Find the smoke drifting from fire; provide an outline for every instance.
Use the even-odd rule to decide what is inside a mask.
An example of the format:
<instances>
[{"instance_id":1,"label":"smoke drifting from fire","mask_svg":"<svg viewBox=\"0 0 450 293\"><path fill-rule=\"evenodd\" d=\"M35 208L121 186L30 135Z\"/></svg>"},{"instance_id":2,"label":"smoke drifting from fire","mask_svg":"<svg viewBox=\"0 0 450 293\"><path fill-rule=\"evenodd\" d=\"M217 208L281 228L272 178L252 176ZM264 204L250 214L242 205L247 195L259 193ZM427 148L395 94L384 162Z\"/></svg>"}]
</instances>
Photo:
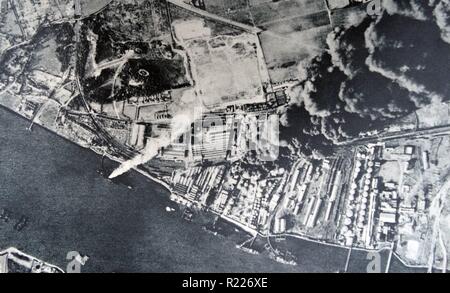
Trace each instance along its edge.
<instances>
[{"instance_id":1,"label":"smoke drifting from fire","mask_svg":"<svg viewBox=\"0 0 450 293\"><path fill-rule=\"evenodd\" d=\"M118 177L145 163L149 162L157 156L161 148L169 146L181 136L190 130L191 124L201 117L202 113L202 108L201 104L198 104L193 90L186 90L184 95L178 103L172 103L168 110L174 115L171 121L171 132L165 132L159 137L149 139L143 152L132 159L121 164L117 169L113 171L109 177L111 179Z\"/></svg>"},{"instance_id":2,"label":"smoke drifting from fire","mask_svg":"<svg viewBox=\"0 0 450 293\"><path fill-rule=\"evenodd\" d=\"M448 100L450 96L448 78L450 74L450 0L383 0L383 13L375 19L368 17L355 26L347 28L337 28L327 37L328 51L314 59L308 67L306 76L292 92L298 92L295 110L291 110L288 116L288 123L292 127L304 126L299 141L306 141L310 152L322 146L325 148L334 142L357 135L362 131L381 126L387 122L404 116L425 105L436 102Z\"/></svg>"}]
</instances>

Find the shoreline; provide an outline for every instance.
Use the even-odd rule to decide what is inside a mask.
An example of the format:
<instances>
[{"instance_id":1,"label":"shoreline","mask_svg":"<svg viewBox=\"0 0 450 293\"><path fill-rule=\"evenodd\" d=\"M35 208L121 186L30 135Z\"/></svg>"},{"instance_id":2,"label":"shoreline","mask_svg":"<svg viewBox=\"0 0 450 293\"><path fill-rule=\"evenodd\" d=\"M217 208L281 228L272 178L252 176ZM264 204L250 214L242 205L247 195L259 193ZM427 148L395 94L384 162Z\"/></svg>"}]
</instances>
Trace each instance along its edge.
<instances>
[{"instance_id":1,"label":"shoreline","mask_svg":"<svg viewBox=\"0 0 450 293\"><path fill-rule=\"evenodd\" d=\"M217 215L216 215L252 236L258 235L261 237L275 237L282 236L318 244L341 249L349 250L351 248L337 244L319 240L312 239L303 235L288 233L280 235L265 235L249 227L244 224L223 215ZM92 151L94 153L100 156L104 155L109 159L117 163L123 163L122 159L114 157L108 153L104 154L94 148L88 147L67 138L54 130L37 123L34 124L34 125L59 137L83 149ZM132 168L132 170L149 179L153 182L164 188L171 196L172 192L169 184L160 179L155 177L138 167ZM410 265L395 252L394 255L405 267L415 269L426 269L427 265ZM30 119L2 104L0 104L1 108L30 123ZM370 252L378 252L390 249L388 248L381 248L377 250L373 250L364 248L354 247L355 250ZM434 269L440 269L439 267Z\"/></svg>"},{"instance_id":2,"label":"shoreline","mask_svg":"<svg viewBox=\"0 0 450 293\"><path fill-rule=\"evenodd\" d=\"M163 187L172 195L172 191L169 184L161 179L158 178L150 174L143 170L138 167L135 167L131 169L154 182ZM90 148L85 148L92 151L98 155L101 156L105 155L108 159L115 162L121 164L125 161L119 158L115 157L108 153L103 154L100 152L94 149ZM79 146L81 145L76 144Z\"/></svg>"},{"instance_id":3,"label":"shoreline","mask_svg":"<svg viewBox=\"0 0 450 293\"><path fill-rule=\"evenodd\" d=\"M55 135L83 149L91 151L100 156L103 156L104 154L94 148L92 148L76 142L70 139L50 128L44 126L39 123L41 121L35 121L33 125L38 127ZM142 175L156 183L162 186L170 193L172 193L169 184L160 179L153 176L147 173L143 170L139 169L139 167L134 167L136 168L131 169ZM30 119L24 116L10 108L0 103L0 107L5 110L12 114L28 122L32 122ZM112 161L122 164L124 161L119 158L115 157L108 153L105 153L106 157Z\"/></svg>"}]
</instances>

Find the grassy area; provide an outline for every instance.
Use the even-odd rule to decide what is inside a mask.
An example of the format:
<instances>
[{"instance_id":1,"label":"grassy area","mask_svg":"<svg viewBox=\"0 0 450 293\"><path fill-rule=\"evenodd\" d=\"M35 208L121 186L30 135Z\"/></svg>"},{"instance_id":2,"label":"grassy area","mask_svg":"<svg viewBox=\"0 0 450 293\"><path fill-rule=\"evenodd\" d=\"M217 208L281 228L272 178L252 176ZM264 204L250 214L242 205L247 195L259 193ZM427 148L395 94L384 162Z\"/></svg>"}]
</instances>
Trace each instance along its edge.
<instances>
[{"instance_id":1,"label":"grassy area","mask_svg":"<svg viewBox=\"0 0 450 293\"><path fill-rule=\"evenodd\" d=\"M111 2L113 1L111 0L98 0L94 1L90 0L80 0L81 4L82 13L84 16L88 16L100 10Z\"/></svg>"}]
</instances>

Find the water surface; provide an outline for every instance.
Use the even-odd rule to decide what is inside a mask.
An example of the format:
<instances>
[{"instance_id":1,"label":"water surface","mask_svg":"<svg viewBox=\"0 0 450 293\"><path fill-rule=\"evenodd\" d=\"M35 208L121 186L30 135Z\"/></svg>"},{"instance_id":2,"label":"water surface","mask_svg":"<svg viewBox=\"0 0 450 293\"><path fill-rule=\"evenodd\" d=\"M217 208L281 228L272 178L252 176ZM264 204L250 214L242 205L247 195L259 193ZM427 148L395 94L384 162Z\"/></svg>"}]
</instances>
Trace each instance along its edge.
<instances>
[{"instance_id":1,"label":"water surface","mask_svg":"<svg viewBox=\"0 0 450 293\"><path fill-rule=\"evenodd\" d=\"M67 263L66 256L69 251L77 251L91 257L82 271L87 272L332 272L343 271L347 254L347 249L329 247L296 239L288 239L284 245L297 257L299 266L292 266L280 264L263 255L250 255L235 248L235 238L218 238L204 231L201 226L183 221L178 213L170 214L165 211L166 206L173 205L168 199L168 191L138 173L131 173L120 179L127 184L112 184L96 172L101 166L101 158L91 151L82 148L40 127L35 127L32 132L27 131L29 122L0 107L0 209L7 209L13 214L9 223L0 222L0 250L12 246L16 247L27 253L65 269ZM353 271L365 271L365 254L356 254L351 264ZM14 229L14 224L23 216L29 218L29 225L19 232ZM398 271L409 271L396 261L393 270ZM133 186L133 190L128 189L127 185Z\"/></svg>"}]
</instances>

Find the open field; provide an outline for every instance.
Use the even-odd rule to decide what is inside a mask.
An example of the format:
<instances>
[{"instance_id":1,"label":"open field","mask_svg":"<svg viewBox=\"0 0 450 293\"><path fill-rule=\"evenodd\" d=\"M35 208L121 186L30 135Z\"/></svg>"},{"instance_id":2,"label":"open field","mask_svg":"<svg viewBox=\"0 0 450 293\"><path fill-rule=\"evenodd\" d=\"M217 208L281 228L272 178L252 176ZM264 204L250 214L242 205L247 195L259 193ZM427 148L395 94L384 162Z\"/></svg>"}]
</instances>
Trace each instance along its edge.
<instances>
[{"instance_id":1,"label":"open field","mask_svg":"<svg viewBox=\"0 0 450 293\"><path fill-rule=\"evenodd\" d=\"M16 112L21 102L21 99L7 92L5 92L0 95L0 104Z\"/></svg>"},{"instance_id":2,"label":"open field","mask_svg":"<svg viewBox=\"0 0 450 293\"><path fill-rule=\"evenodd\" d=\"M44 42L41 46L40 50L36 50L36 52L33 56L32 69L39 69L45 71L54 75L58 75L61 74L61 69L62 65L61 62L57 56L57 44L55 39L49 39Z\"/></svg>"},{"instance_id":3,"label":"open field","mask_svg":"<svg viewBox=\"0 0 450 293\"><path fill-rule=\"evenodd\" d=\"M211 12L230 19L244 23L249 25L253 25L252 17L247 4L248 0L235 0L231 1L227 0L205 0L205 7L206 11Z\"/></svg>"},{"instance_id":4,"label":"open field","mask_svg":"<svg viewBox=\"0 0 450 293\"><path fill-rule=\"evenodd\" d=\"M251 24L258 26L263 26L268 23L273 23L301 16L305 16L326 10L325 3L324 1L311 0L283 0L279 1L255 0L236 0L232 1L222 0L205 0L205 7L207 11L244 23Z\"/></svg>"},{"instance_id":5,"label":"open field","mask_svg":"<svg viewBox=\"0 0 450 293\"><path fill-rule=\"evenodd\" d=\"M397 185L401 174L401 167L398 161L388 161L382 165L380 172L380 177L382 177L385 182L395 182Z\"/></svg>"},{"instance_id":6,"label":"open field","mask_svg":"<svg viewBox=\"0 0 450 293\"><path fill-rule=\"evenodd\" d=\"M174 21L173 26L176 39L182 44L192 62L191 67L197 90L206 106L211 108L228 103L232 103L242 100L255 100L263 97L262 88L258 66L258 58L256 44L258 41L255 35L243 32L239 34L229 35L216 35L214 31L214 27L210 27L209 22L197 17L191 17Z\"/></svg>"},{"instance_id":7,"label":"open field","mask_svg":"<svg viewBox=\"0 0 450 293\"><path fill-rule=\"evenodd\" d=\"M325 46L326 35L331 31L331 22L326 8L325 1L309 0L283 0L279 1L257 0L243 1L205 0L206 10L234 20L256 26L264 30L260 37L261 45L267 62L271 80L275 83L296 79L298 75L297 67L304 60L308 60L320 53Z\"/></svg>"},{"instance_id":8,"label":"open field","mask_svg":"<svg viewBox=\"0 0 450 293\"><path fill-rule=\"evenodd\" d=\"M257 5L251 5L250 10L256 25L258 26L262 26L266 24L271 23L279 22L302 16L306 16L317 13L322 11L326 11L325 3L324 1L310 0L284 0L286 1L267 2ZM255 2L262 2L260 1L252 1Z\"/></svg>"},{"instance_id":9,"label":"open field","mask_svg":"<svg viewBox=\"0 0 450 293\"><path fill-rule=\"evenodd\" d=\"M298 67L304 60L306 61L322 52L327 35L332 28L328 26L323 26L303 31L298 31L285 34L280 34L269 31L263 32L260 36L261 42L269 71L273 82L281 82L287 80L292 80L298 78Z\"/></svg>"},{"instance_id":10,"label":"open field","mask_svg":"<svg viewBox=\"0 0 450 293\"><path fill-rule=\"evenodd\" d=\"M100 10L113 1L111 0L98 0L94 1L90 0L79 0L81 5L81 11L83 16L88 16Z\"/></svg>"},{"instance_id":11,"label":"open field","mask_svg":"<svg viewBox=\"0 0 450 293\"><path fill-rule=\"evenodd\" d=\"M0 26L0 33L5 34L9 36L13 36L17 37L18 36L22 36L21 30L19 25L15 17L13 10L9 10L6 14L2 15L3 19L3 23ZM0 36L2 39L7 37Z\"/></svg>"},{"instance_id":12,"label":"open field","mask_svg":"<svg viewBox=\"0 0 450 293\"><path fill-rule=\"evenodd\" d=\"M330 15L331 16L331 20L333 27L340 26L348 27L355 24L359 22L366 17L368 17L366 10L366 5L356 5L358 6L345 7L347 8L333 10Z\"/></svg>"}]
</instances>

